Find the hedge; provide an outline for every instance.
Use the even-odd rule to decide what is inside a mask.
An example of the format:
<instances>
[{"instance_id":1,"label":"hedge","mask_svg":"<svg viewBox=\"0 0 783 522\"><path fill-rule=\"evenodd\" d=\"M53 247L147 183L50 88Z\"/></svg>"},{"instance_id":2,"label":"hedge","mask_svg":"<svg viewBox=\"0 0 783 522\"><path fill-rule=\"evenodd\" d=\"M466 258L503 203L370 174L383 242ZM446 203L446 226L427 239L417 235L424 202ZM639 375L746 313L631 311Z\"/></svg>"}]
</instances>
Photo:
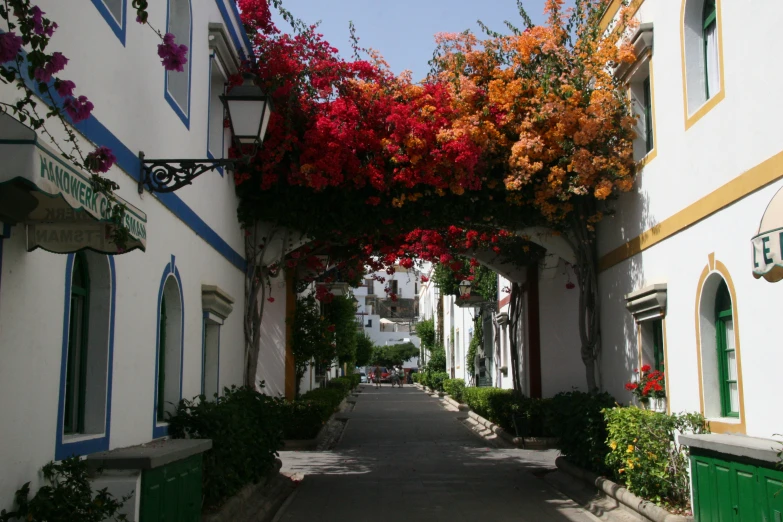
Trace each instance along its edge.
<instances>
[{"instance_id":1,"label":"hedge","mask_svg":"<svg viewBox=\"0 0 783 522\"><path fill-rule=\"evenodd\" d=\"M463 390L462 395L466 404L477 414L498 425L508 432L514 434L514 428L512 420L512 415L520 409L519 401L513 394L513 390L485 387L470 387Z\"/></svg>"},{"instance_id":2,"label":"hedge","mask_svg":"<svg viewBox=\"0 0 783 522\"><path fill-rule=\"evenodd\" d=\"M465 383L463 379L445 379L443 382L443 387L444 391L456 401L462 404L463 400L463 392L465 388Z\"/></svg>"}]
</instances>

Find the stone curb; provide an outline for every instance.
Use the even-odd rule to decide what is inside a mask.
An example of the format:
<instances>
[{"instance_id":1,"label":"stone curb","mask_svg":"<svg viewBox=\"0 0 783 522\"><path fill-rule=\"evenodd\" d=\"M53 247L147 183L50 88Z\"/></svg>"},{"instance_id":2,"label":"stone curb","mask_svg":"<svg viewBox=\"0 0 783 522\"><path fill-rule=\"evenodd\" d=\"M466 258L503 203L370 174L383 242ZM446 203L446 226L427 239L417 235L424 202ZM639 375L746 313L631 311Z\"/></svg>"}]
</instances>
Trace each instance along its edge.
<instances>
[{"instance_id":1,"label":"stone curb","mask_svg":"<svg viewBox=\"0 0 783 522\"><path fill-rule=\"evenodd\" d=\"M569 462L562 456L556 459L555 464L562 471L595 487L601 492L616 500L635 513L652 522L693 522L694 518L670 513L664 509L631 493L624 487L604 477L599 476Z\"/></svg>"}]
</instances>

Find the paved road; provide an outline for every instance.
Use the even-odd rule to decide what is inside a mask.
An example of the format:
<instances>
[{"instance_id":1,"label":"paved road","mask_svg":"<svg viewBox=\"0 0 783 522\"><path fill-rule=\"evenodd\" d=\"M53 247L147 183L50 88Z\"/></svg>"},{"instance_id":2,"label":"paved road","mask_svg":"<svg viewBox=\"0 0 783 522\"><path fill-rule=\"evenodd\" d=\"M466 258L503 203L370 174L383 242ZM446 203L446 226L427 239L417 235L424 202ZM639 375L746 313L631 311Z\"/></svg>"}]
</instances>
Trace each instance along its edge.
<instances>
[{"instance_id":1,"label":"paved road","mask_svg":"<svg viewBox=\"0 0 783 522\"><path fill-rule=\"evenodd\" d=\"M554 453L491 448L456 420L465 414L446 411L437 400L411 386L393 389L386 385L380 389L363 385L342 437L333 452L281 452L284 472L304 475L303 481L276 519L282 522L294 521L445 522L469 521L588 522L597 519L557 492L531 472L553 467Z\"/></svg>"}]
</instances>

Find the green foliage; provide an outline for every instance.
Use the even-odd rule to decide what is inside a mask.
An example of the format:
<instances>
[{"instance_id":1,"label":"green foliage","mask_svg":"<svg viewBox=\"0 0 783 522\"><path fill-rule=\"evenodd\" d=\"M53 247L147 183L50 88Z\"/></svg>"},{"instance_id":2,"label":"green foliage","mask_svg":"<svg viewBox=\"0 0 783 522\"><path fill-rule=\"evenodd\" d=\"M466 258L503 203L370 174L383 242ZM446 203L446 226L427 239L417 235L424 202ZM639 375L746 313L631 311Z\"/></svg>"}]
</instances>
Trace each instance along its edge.
<instances>
[{"instance_id":1,"label":"green foliage","mask_svg":"<svg viewBox=\"0 0 783 522\"><path fill-rule=\"evenodd\" d=\"M605 458L608 451L606 444L606 423L602 410L613 407L616 403L615 399L607 393L593 394L577 391L559 393L552 398L549 418L548 422L554 436L559 439L559 449L572 463L600 474L605 472Z\"/></svg>"},{"instance_id":2,"label":"green foliage","mask_svg":"<svg viewBox=\"0 0 783 522\"><path fill-rule=\"evenodd\" d=\"M463 400L463 392L465 389L465 383L463 379L445 379L443 382L443 387L444 391L456 401L462 404Z\"/></svg>"},{"instance_id":3,"label":"green foliage","mask_svg":"<svg viewBox=\"0 0 783 522\"><path fill-rule=\"evenodd\" d=\"M463 397L466 404L477 414L498 425L510 433L514 433L514 429L512 419L513 414L520 409L519 402L511 390L488 387L472 387L463 389Z\"/></svg>"},{"instance_id":4,"label":"green foliage","mask_svg":"<svg viewBox=\"0 0 783 522\"><path fill-rule=\"evenodd\" d=\"M426 371L431 372L446 372L446 354L445 349L441 346L435 346L430 352L430 356L428 361L426 365Z\"/></svg>"},{"instance_id":5,"label":"green foliage","mask_svg":"<svg viewBox=\"0 0 783 522\"><path fill-rule=\"evenodd\" d=\"M40 488L32 498L30 498L30 482L24 484L15 494L15 510L11 512L4 510L0 513L0 521L5 522L16 520L31 522L85 522L122 521L127 520L125 515L116 514L128 498L116 499L104 488L95 492L90 487L86 461L74 456L57 463L51 462L42 468L43 477L48 483Z\"/></svg>"},{"instance_id":6,"label":"green foliage","mask_svg":"<svg viewBox=\"0 0 783 522\"><path fill-rule=\"evenodd\" d=\"M312 296L297 300L292 329L292 349L295 365L295 369L298 383L304 375L311 361L315 360L317 364L332 362L336 355L336 350L330 339L327 322L321 317L320 303Z\"/></svg>"},{"instance_id":7,"label":"green foliage","mask_svg":"<svg viewBox=\"0 0 783 522\"><path fill-rule=\"evenodd\" d=\"M428 382L427 386L436 391L442 392L444 391L443 382L449 378L449 374L444 371L442 372L427 372L428 378Z\"/></svg>"},{"instance_id":8,"label":"green foliage","mask_svg":"<svg viewBox=\"0 0 783 522\"><path fill-rule=\"evenodd\" d=\"M325 418L327 418L338 409L342 401L346 395L341 387L326 387L324 388L316 388L306 393L302 396L302 400L311 400L323 404L323 410L325 414Z\"/></svg>"},{"instance_id":9,"label":"green foliage","mask_svg":"<svg viewBox=\"0 0 783 522\"><path fill-rule=\"evenodd\" d=\"M466 367L468 374L472 376L476 374L475 367L475 358L483 340L483 321L480 314L474 318L474 334L470 341L466 357Z\"/></svg>"},{"instance_id":10,"label":"green foliage","mask_svg":"<svg viewBox=\"0 0 783 522\"><path fill-rule=\"evenodd\" d=\"M480 296L489 301L493 301L497 300L497 274L490 269L482 265L471 267L468 258L461 258L466 273L470 269L473 276L471 283L471 294ZM435 285L446 295L460 296L459 287L461 281L450 266L442 264L436 264L433 273L432 279Z\"/></svg>"},{"instance_id":11,"label":"green foliage","mask_svg":"<svg viewBox=\"0 0 783 522\"><path fill-rule=\"evenodd\" d=\"M361 334L357 336L356 355L355 365L362 367L369 365L372 357L375 346L371 339L365 335Z\"/></svg>"},{"instance_id":12,"label":"green foliage","mask_svg":"<svg viewBox=\"0 0 783 522\"><path fill-rule=\"evenodd\" d=\"M203 467L203 482L204 506L208 508L218 506L225 500L235 494L247 484L257 482L271 469L281 443L282 424L281 411L282 400L270 397L258 392L251 387L234 387L224 389L224 395L208 402L203 395L190 400L181 400L174 415L170 418L169 433L172 438L187 438L212 439L213 448L204 454Z\"/></svg>"},{"instance_id":13,"label":"green foliage","mask_svg":"<svg viewBox=\"0 0 783 522\"><path fill-rule=\"evenodd\" d=\"M355 388L361 384L361 375L358 373L352 373L347 376L347 378L351 379L352 384L352 388Z\"/></svg>"},{"instance_id":14,"label":"green foliage","mask_svg":"<svg viewBox=\"0 0 783 522\"><path fill-rule=\"evenodd\" d=\"M412 381L415 383L421 383L422 381L422 375L424 374L417 372L415 372L411 374Z\"/></svg>"},{"instance_id":15,"label":"green foliage","mask_svg":"<svg viewBox=\"0 0 783 522\"><path fill-rule=\"evenodd\" d=\"M316 437L324 423L324 415L328 412L326 419L331 413L328 408L325 408L323 403L318 401L304 400L297 400L290 402L285 402L282 407L283 438L296 440L311 439Z\"/></svg>"},{"instance_id":16,"label":"green foliage","mask_svg":"<svg viewBox=\"0 0 783 522\"><path fill-rule=\"evenodd\" d=\"M334 332L333 336L327 336L332 338L336 349L335 356L340 364L349 363L352 365L355 360L358 334L356 324L354 304L349 296L337 296L329 304L325 306L325 318L329 326L327 326L327 331L333 326Z\"/></svg>"},{"instance_id":17,"label":"green foliage","mask_svg":"<svg viewBox=\"0 0 783 522\"><path fill-rule=\"evenodd\" d=\"M342 393L344 398L348 395L355 386L354 381L351 377L338 377L330 380L327 385L330 388L335 388L339 389Z\"/></svg>"},{"instance_id":18,"label":"green foliage","mask_svg":"<svg viewBox=\"0 0 783 522\"><path fill-rule=\"evenodd\" d=\"M387 367L400 366L406 361L419 354L419 349L410 342L386 346L376 346L371 360L371 365L378 365Z\"/></svg>"},{"instance_id":19,"label":"green foliage","mask_svg":"<svg viewBox=\"0 0 783 522\"><path fill-rule=\"evenodd\" d=\"M625 484L629 491L648 500L673 507L686 507L690 498L687 454L675 441L674 432L704 433L707 429L704 417L698 414L668 415L634 407L616 407L603 410L607 426L606 444L610 450L605 459L606 464L615 479Z\"/></svg>"},{"instance_id":20,"label":"green foliage","mask_svg":"<svg viewBox=\"0 0 783 522\"><path fill-rule=\"evenodd\" d=\"M435 343L436 335L434 318L422 320L416 323L415 332L421 341L422 349L431 350L435 347Z\"/></svg>"}]
</instances>

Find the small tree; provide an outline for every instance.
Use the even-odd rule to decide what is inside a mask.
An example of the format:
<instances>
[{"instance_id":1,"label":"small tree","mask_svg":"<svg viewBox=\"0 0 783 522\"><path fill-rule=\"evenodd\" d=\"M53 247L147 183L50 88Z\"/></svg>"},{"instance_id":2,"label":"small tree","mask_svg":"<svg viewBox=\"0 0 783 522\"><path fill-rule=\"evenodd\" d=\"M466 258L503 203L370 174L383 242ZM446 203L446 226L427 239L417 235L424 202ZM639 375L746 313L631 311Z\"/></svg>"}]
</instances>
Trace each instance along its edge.
<instances>
[{"instance_id":1,"label":"small tree","mask_svg":"<svg viewBox=\"0 0 783 522\"><path fill-rule=\"evenodd\" d=\"M366 366L369 364L372 357L375 346L372 340L367 336L362 334L357 337L356 352L356 356L355 365L361 367Z\"/></svg>"}]
</instances>

